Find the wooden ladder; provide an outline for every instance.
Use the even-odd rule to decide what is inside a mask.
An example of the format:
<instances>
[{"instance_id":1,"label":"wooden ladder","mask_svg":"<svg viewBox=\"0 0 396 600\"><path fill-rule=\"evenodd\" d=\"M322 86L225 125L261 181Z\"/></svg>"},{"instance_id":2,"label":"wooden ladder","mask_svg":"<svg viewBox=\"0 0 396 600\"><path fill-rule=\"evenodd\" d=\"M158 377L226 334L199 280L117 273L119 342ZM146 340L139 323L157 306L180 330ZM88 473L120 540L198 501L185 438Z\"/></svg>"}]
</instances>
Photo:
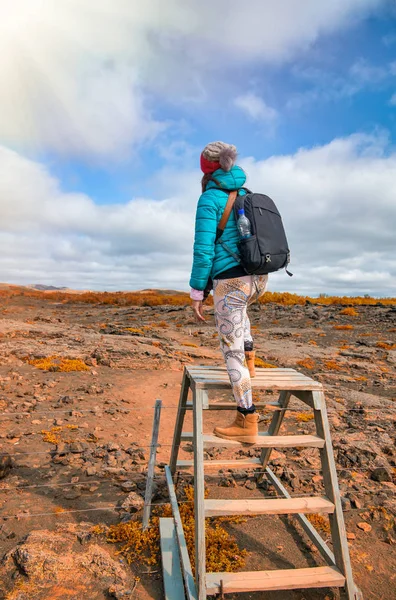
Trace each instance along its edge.
<instances>
[{"instance_id":1,"label":"wooden ladder","mask_svg":"<svg viewBox=\"0 0 396 600\"><path fill-rule=\"evenodd\" d=\"M185 582L190 578L189 590L186 585L187 599L205 600L208 595L242 592L330 587L344 587L347 600L362 600L361 592L354 584L327 413L322 385L293 369L256 369L256 376L252 381L252 387L264 390L278 390L280 394L277 402L259 403L258 407L271 405L274 412L268 431L259 435L259 440L254 446L262 448L261 457L244 460L222 461L204 460L204 446L236 447L244 446L238 442L225 440L203 433L203 410L229 410L235 408L231 402L208 402L208 390L230 389L230 381L225 368L202 366L187 366L184 370L172 448L170 464L166 469L169 489L172 494L174 513L178 513L172 478L177 470L194 468L195 540L195 556L196 574L194 583L188 556L182 564ZM324 567L232 573L206 573L205 538L205 517L232 515L254 515L258 514L294 514L310 539L316 546L328 565ZM279 448L302 447L319 448L326 496L293 498L268 466L273 447ZM249 467L261 467L282 498L265 499L225 500L204 499L204 469L244 468ZM279 431L292 395L313 409L316 435L279 435ZM307 518L304 513L323 513L329 516L334 554ZM194 461L178 460L179 447L185 441L192 441L194 448ZM188 410L193 410L193 433L183 433L184 416ZM179 519L180 546L184 544L184 537ZM192 402L187 400L190 388L192 392Z\"/></svg>"}]
</instances>

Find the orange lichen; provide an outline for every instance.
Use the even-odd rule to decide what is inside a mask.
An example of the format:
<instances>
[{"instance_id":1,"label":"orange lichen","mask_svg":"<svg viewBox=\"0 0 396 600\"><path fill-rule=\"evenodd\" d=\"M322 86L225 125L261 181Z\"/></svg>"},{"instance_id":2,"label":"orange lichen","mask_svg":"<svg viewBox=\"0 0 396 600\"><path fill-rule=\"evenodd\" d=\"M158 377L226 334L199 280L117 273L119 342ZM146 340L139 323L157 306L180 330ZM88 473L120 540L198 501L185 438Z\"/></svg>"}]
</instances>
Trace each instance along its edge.
<instances>
[{"instance_id":1,"label":"orange lichen","mask_svg":"<svg viewBox=\"0 0 396 600\"><path fill-rule=\"evenodd\" d=\"M332 360L329 360L324 362L324 364L326 368L330 370L334 370L338 371L342 370L342 366L339 365L336 361Z\"/></svg>"},{"instance_id":2,"label":"orange lichen","mask_svg":"<svg viewBox=\"0 0 396 600\"><path fill-rule=\"evenodd\" d=\"M354 326L352 325L335 325L334 328L336 330L353 330L354 328Z\"/></svg>"},{"instance_id":3,"label":"orange lichen","mask_svg":"<svg viewBox=\"0 0 396 600\"><path fill-rule=\"evenodd\" d=\"M297 364L300 366L311 370L315 368L315 363L313 359L311 358L307 358L297 361Z\"/></svg>"},{"instance_id":4,"label":"orange lichen","mask_svg":"<svg viewBox=\"0 0 396 600\"><path fill-rule=\"evenodd\" d=\"M124 330L130 332L132 336L133 335L140 336L144 336L144 332L143 330L138 328L134 328L128 327L129 328L124 328Z\"/></svg>"},{"instance_id":5,"label":"orange lichen","mask_svg":"<svg viewBox=\"0 0 396 600\"><path fill-rule=\"evenodd\" d=\"M194 343L186 342L182 343L182 345L186 347L198 348L198 345Z\"/></svg>"},{"instance_id":6,"label":"orange lichen","mask_svg":"<svg viewBox=\"0 0 396 600\"><path fill-rule=\"evenodd\" d=\"M376 343L376 347L383 349L390 350L394 349L396 348L396 344L391 344L384 342L379 341L379 342Z\"/></svg>"}]
</instances>

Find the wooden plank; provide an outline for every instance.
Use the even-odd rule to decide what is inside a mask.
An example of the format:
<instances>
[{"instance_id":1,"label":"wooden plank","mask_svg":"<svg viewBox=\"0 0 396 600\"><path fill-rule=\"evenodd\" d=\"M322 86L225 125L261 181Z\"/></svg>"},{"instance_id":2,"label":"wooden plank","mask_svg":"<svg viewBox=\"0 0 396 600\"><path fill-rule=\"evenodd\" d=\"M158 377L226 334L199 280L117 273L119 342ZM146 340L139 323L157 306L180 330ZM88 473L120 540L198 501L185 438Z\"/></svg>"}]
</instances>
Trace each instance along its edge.
<instances>
[{"instance_id":1,"label":"wooden plank","mask_svg":"<svg viewBox=\"0 0 396 600\"><path fill-rule=\"evenodd\" d=\"M271 368L269 369L257 369L256 373L256 377L263 377L261 378L274 377L299 378L311 380L312 379L302 373L292 370L288 371ZM228 372L225 370L220 371L212 370L199 370L190 372L190 377L195 378L211 378L214 376L220 378L225 378L229 377Z\"/></svg>"},{"instance_id":2,"label":"wooden plank","mask_svg":"<svg viewBox=\"0 0 396 600\"><path fill-rule=\"evenodd\" d=\"M255 468L262 466L259 458L250 458L252 459L230 460L217 461L215 460L204 460L204 469L207 470L213 469L216 470L232 468L235 469L245 469L250 467ZM177 470L189 469L194 466L194 460L178 460L177 463Z\"/></svg>"},{"instance_id":3,"label":"wooden plank","mask_svg":"<svg viewBox=\"0 0 396 600\"><path fill-rule=\"evenodd\" d=\"M335 558L330 549L314 527L310 522L305 515L301 513L296 513L296 518L310 539L318 549L325 561L331 566L335 566ZM278 492L287 498L291 497L286 489L270 468L266 467L266 472L270 480Z\"/></svg>"},{"instance_id":4,"label":"wooden plank","mask_svg":"<svg viewBox=\"0 0 396 600\"><path fill-rule=\"evenodd\" d=\"M173 475L175 472L177 459L178 457L180 442L180 438L183 426L186 410L187 399L190 386L190 382L187 370L188 369L184 368L181 388L180 392L178 409L171 452L170 468Z\"/></svg>"},{"instance_id":5,"label":"wooden plank","mask_svg":"<svg viewBox=\"0 0 396 600\"><path fill-rule=\"evenodd\" d=\"M193 430L194 460L194 505L195 527L195 570L199 600L206 600L206 585L205 581L206 571L206 554L205 531L205 518L204 499L205 491L204 476L203 453L203 406L204 394L202 390L194 390Z\"/></svg>"},{"instance_id":6,"label":"wooden plank","mask_svg":"<svg viewBox=\"0 0 396 600\"><path fill-rule=\"evenodd\" d=\"M224 366L208 365L188 365L186 368L190 374L196 371L221 371L227 374L227 370ZM259 367L256 369L259 371L288 371L294 373L301 373L291 367L273 367L269 368Z\"/></svg>"},{"instance_id":7,"label":"wooden plank","mask_svg":"<svg viewBox=\"0 0 396 600\"><path fill-rule=\"evenodd\" d=\"M287 569L268 571L259 571L232 573L207 573L207 594L212 595L219 594L221 584L224 593L232 593L262 591L333 587L342 587L345 581L344 577L336 567L311 567L313 568L291 569Z\"/></svg>"},{"instance_id":8,"label":"wooden plank","mask_svg":"<svg viewBox=\"0 0 396 600\"><path fill-rule=\"evenodd\" d=\"M143 530L147 529L149 522L151 511L151 505L153 486L154 473L156 460L157 449L159 429L162 404L162 400L156 400L154 414L153 427L149 461L146 485L143 518L142 526Z\"/></svg>"},{"instance_id":9,"label":"wooden plank","mask_svg":"<svg viewBox=\"0 0 396 600\"><path fill-rule=\"evenodd\" d=\"M237 406L235 402L230 401L228 402L209 402L207 409L210 410L235 410ZM268 407L279 408L279 402L256 402L255 405L256 409L263 409ZM193 410L193 402L187 402L186 407L187 410Z\"/></svg>"},{"instance_id":10,"label":"wooden plank","mask_svg":"<svg viewBox=\"0 0 396 600\"><path fill-rule=\"evenodd\" d=\"M272 368L260 368L256 367L257 376L291 376L302 377L306 379L312 379L307 375L294 369ZM198 375L205 377L209 375L214 374L217 376L229 376L226 368L213 369L205 368L199 368L193 369L188 367L188 372L191 377L195 377Z\"/></svg>"},{"instance_id":11,"label":"wooden plank","mask_svg":"<svg viewBox=\"0 0 396 600\"><path fill-rule=\"evenodd\" d=\"M187 598L187 600L198 600L197 592L192 572L191 564L186 543L179 509L176 495L171 471L169 466L165 466L165 473L170 501L173 515L176 535L181 563L182 572Z\"/></svg>"},{"instance_id":12,"label":"wooden plank","mask_svg":"<svg viewBox=\"0 0 396 600\"><path fill-rule=\"evenodd\" d=\"M346 581L346 589L348 600L355 600L359 595L358 589L355 585L353 578L343 514L337 474L326 407L324 394L321 392L313 392L313 397L314 405L321 407L314 410L315 423L317 432L325 439L325 445L320 451L320 455L322 463L323 480L326 492L328 496L335 505L335 510L333 515L329 517L331 531L335 558L338 569L345 575Z\"/></svg>"},{"instance_id":13,"label":"wooden plank","mask_svg":"<svg viewBox=\"0 0 396 600\"><path fill-rule=\"evenodd\" d=\"M279 436L271 435L267 432L259 433L257 442L253 444L248 444L251 446L266 448L279 448L302 447L311 447L322 448L324 445L324 440L318 436L312 435ZM202 438L205 446L238 447L245 444L237 441L227 440L213 435L205 434ZM184 442L193 441L193 434L185 431L181 436L181 440Z\"/></svg>"},{"instance_id":14,"label":"wooden plank","mask_svg":"<svg viewBox=\"0 0 396 600\"><path fill-rule=\"evenodd\" d=\"M278 435L279 431L285 415L285 410L280 411L276 411L273 415L271 422L268 429L268 434L274 437ZM278 401L282 409L287 409L290 401L291 393L290 391L282 391L279 396ZM264 468L266 467L269 461L272 450L270 446L268 449L263 449L261 453L261 461Z\"/></svg>"},{"instance_id":15,"label":"wooden plank","mask_svg":"<svg viewBox=\"0 0 396 600\"><path fill-rule=\"evenodd\" d=\"M163 580L165 596L165 600L185 600L185 594L183 580L180 563L180 557L177 542L174 521L172 518L160 518L159 522L160 536L161 553L163 576Z\"/></svg>"},{"instance_id":16,"label":"wooden plank","mask_svg":"<svg viewBox=\"0 0 396 600\"><path fill-rule=\"evenodd\" d=\"M220 499L206 499L204 502L206 517L214 517L240 515L281 514L310 513L325 514L331 514L334 510L334 505L331 501L324 497L298 497L294 498L254 499L240 499L236 500Z\"/></svg>"},{"instance_id":17,"label":"wooden plank","mask_svg":"<svg viewBox=\"0 0 396 600\"><path fill-rule=\"evenodd\" d=\"M311 381L304 382L306 381L289 380L279 381L261 380L254 378L251 381L252 388L285 391L300 390L304 391L315 390L322 390L322 384ZM195 388L200 389L228 389L232 386L229 381L220 381L217 379L200 380L194 379Z\"/></svg>"},{"instance_id":18,"label":"wooden plank","mask_svg":"<svg viewBox=\"0 0 396 600\"><path fill-rule=\"evenodd\" d=\"M311 382L315 381L301 373L295 372L280 372L275 369L265 369L267 370L257 371L253 380L267 380L277 379L281 380L285 379L307 381ZM197 371L190 374L191 379L195 380L200 379L209 379L226 380L230 378L227 372L217 371Z\"/></svg>"},{"instance_id":19,"label":"wooden plank","mask_svg":"<svg viewBox=\"0 0 396 600\"><path fill-rule=\"evenodd\" d=\"M260 369L256 367L256 377L288 377L295 378L300 377L303 379L307 379L311 381L315 381L311 377L293 369ZM197 369L193 370L189 369L189 376L192 378L201 377L206 377L209 379L214 376L217 377L229 377L228 373L226 369Z\"/></svg>"}]
</instances>

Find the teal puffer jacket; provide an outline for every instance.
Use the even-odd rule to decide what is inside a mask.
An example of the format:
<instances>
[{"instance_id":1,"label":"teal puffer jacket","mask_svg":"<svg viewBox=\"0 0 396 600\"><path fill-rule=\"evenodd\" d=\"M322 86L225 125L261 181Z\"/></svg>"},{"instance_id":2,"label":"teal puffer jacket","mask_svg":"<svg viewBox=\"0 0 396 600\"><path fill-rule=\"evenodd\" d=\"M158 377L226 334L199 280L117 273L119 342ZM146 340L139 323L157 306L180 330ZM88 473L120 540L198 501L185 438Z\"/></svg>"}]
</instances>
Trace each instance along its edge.
<instances>
[{"instance_id":1,"label":"teal puffer jacket","mask_svg":"<svg viewBox=\"0 0 396 600\"><path fill-rule=\"evenodd\" d=\"M213 181L209 181L204 193L200 196L197 207L195 226L195 234L192 271L189 285L196 290L204 290L210 276L215 279L217 275L233 267L238 266L238 263L219 243L215 244L216 231L226 205L229 191L240 188L245 184L246 176L243 170L235 165L228 173L220 169L214 172L213 176L220 184L221 188ZM232 211L223 234L222 239L230 249L238 255L239 253L237 245L239 238L235 217ZM245 193L242 189L240 193Z\"/></svg>"}]
</instances>

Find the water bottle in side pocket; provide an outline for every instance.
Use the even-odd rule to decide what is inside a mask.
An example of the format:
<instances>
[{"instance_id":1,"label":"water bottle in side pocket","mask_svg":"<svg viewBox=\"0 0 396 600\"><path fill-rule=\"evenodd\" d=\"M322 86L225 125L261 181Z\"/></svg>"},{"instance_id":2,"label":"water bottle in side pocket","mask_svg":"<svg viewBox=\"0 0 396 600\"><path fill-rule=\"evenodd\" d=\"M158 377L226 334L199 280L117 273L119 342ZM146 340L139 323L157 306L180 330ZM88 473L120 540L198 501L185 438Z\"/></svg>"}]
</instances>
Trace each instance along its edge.
<instances>
[{"instance_id":1,"label":"water bottle in side pocket","mask_svg":"<svg viewBox=\"0 0 396 600\"><path fill-rule=\"evenodd\" d=\"M244 209L239 209L238 212L237 227L240 237L241 240L245 240L251 237L251 225L249 219L246 217Z\"/></svg>"}]
</instances>

